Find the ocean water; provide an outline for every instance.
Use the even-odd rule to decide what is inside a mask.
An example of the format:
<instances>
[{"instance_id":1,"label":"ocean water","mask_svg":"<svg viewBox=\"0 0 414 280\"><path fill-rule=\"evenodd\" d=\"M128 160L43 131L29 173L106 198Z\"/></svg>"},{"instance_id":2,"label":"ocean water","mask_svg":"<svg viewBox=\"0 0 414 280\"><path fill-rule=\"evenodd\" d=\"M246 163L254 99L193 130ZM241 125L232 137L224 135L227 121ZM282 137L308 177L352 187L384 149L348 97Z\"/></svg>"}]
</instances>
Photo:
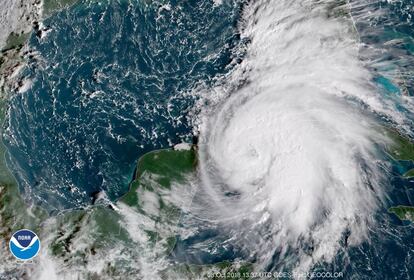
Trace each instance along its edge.
<instances>
[{"instance_id":1,"label":"ocean water","mask_svg":"<svg viewBox=\"0 0 414 280\"><path fill-rule=\"evenodd\" d=\"M241 3L237 1L226 1L218 6L212 1L121 1L81 1L77 4L48 18L43 24L51 29L43 39L32 34L28 45L35 55L30 57L29 65L22 75L31 82L31 87L26 92L13 94L4 136L9 153L8 162L27 198L50 209L81 207L89 204L93 193L104 190L112 200L126 192L137 160L143 153L159 148L164 148L183 141L191 141L192 129L188 124L187 116L195 99L190 93L194 87L211 84L217 75L225 73L234 58L232 51L239 40L236 25Z\"/></svg>"}]
</instances>

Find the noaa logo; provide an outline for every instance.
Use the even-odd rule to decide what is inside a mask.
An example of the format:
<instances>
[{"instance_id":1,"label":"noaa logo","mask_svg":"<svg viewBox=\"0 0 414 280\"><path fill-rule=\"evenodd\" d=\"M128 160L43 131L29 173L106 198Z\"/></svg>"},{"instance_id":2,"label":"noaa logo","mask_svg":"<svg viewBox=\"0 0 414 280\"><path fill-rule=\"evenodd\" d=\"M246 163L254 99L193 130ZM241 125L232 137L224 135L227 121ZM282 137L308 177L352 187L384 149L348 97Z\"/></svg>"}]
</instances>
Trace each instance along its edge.
<instances>
[{"instance_id":1,"label":"noaa logo","mask_svg":"<svg viewBox=\"0 0 414 280\"><path fill-rule=\"evenodd\" d=\"M40 249L40 241L38 237L35 233L31 231L26 229L22 229L14 233L10 240L9 244L9 248L12 254L17 258L21 260L29 260L35 257L38 253Z\"/></svg>"}]
</instances>

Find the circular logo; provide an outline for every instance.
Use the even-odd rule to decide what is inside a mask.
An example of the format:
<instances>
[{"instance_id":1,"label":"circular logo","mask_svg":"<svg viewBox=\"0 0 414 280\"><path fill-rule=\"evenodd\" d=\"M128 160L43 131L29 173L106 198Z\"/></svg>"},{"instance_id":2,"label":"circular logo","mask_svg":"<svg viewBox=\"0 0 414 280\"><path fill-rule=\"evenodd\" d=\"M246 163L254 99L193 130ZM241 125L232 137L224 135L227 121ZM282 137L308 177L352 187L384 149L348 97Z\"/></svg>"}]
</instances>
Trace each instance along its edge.
<instances>
[{"instance_id":1,"label":"circular logo","mask_svg":"<svg viewBox=\"0 0 414 280\"><path fill-rule=\"evenodd\" d=\"M40 249L40 241L38 237L35 233L31 231L26 229L21 229L23 230L19 230L13 234L10 240L9 245L10 252L17 258L21 260L29 260L35 257L38 253Z\"/></svg>"}]
</instances>

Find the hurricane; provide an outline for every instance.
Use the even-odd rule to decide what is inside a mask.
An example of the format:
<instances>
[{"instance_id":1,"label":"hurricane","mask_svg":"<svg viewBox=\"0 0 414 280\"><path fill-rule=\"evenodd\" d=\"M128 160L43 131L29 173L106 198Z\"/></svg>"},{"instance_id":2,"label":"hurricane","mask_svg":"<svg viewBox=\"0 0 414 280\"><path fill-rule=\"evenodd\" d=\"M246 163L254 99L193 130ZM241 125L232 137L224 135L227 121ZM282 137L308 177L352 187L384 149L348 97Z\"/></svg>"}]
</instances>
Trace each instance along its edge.
<instances>
[{"instance_id":1,"label":"hurricane","mask_svg":"<svg viewBox=\"0 0 414 280\"><path fill-rule=\"evenodd\" d=\"M216 87L211 109L204 110L204 116L200 123L200 170L205 206L198 209L201 218L221 224L232 240L247 252L250 258L258 261L264 270L277 260L278 268L291 268L304 273L319 261L331 262L343 246L355 246L366 240L370 228L374 226L373 216L385 199L386 175L390 170L380 149L393 143L381 129L376 117L385 116L397 124L403 123L404 118L396 108L395 100L383 98L374 84L367 65L360 60L358 36L351 17L331 18L327 11L327 3L316 3L312 1L256 1L246 7L240 27L243 38L249 41L244 61L226 78L225 86ZM341 7L346 13L347 5Z\"/></svg>"}]
</instances>

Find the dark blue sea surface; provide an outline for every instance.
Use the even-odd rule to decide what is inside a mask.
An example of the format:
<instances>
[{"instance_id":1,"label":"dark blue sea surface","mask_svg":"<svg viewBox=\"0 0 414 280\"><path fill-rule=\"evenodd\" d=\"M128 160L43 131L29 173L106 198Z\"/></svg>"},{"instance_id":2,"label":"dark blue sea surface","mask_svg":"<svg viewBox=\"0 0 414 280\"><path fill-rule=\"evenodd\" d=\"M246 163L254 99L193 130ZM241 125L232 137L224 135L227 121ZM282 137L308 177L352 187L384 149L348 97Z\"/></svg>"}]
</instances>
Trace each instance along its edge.
<instances>
[{"instance_id":1,"label":"dark blue sea surface","mask_svg":"<svg viewBox=\"0 0 414 280\"><path fill-rule=\"evenodd\" d=\"M33 34L28 45L35 53L23 75L33 81L32 87L25 93L14 93L4 137L9 153L8 162L26 196L49 209L79 207L89 203L94 192L104 190L112 200L126 192L137 160L145 152L183 141L191 141L191 128L188 123L187 115L193 104L195 98L191 91L198 85L211 83L217 75L225 73L233 58L232 50L239 40L236 25L241 4L236 1L226 1L216 6L213 1L83 1L48 18L43 24L52 30L42 39Z\"/></svg>"}]
</instances>

